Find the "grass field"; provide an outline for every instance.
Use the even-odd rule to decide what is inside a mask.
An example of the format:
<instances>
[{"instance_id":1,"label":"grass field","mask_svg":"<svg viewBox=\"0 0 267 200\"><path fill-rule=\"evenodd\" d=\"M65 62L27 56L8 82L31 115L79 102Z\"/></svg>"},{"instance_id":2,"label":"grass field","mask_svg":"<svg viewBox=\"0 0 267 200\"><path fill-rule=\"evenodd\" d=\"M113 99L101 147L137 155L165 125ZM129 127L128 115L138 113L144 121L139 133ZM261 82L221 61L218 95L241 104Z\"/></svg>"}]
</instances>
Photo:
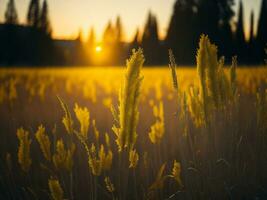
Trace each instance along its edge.
<instances>
[{"instance_id":1,"label":"grass field","mask_svg":"<svg viewBox=\"0 0 267 200\"><path fill-rule=\"evenodd\" d=\"M206 77L205 88L200 74L201 64L198 63L198 68L177 67L178 84L176 84L168 67L142 68L140 73L130 66L139 67L140 58L136 54L128 64L128 68L117 67L81 68L57 68L29 69L24 68L0 69L0 131L1 135L0 146L0 199L149 199L266 199L267 195L267 100L266 96L267 76L267 69L263 66L237 68L234 78L232 68L226 67L223 74L219 70L215 72L217 78ZM118 94L122 86L122 95ZM218 90L213 90L216 84Z\"/></svg>"}]
</instances>

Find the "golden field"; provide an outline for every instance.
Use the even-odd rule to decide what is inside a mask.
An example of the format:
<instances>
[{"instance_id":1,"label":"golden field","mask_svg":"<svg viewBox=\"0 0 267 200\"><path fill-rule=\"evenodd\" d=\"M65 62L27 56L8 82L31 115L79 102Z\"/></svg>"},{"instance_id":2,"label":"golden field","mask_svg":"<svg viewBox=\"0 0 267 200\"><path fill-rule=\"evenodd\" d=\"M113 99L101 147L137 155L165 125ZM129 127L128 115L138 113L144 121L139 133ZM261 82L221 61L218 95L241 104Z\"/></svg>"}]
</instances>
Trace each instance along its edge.
<instances>
[{"instance_id":1,"label":"golden field","mask_svg":"<svg viewBox=\"0 0 267 200\"><path fill-rule=\"evenodd\" d=\"M197 67L176 67L177 83L175 85L174 64L172 59L170 67L158 67L142 68L143 60L141 51L135 52L125 67L101 67L43 68L39 69L23 68L0 69L0 131L2 138L0 142L0 199L177 199L264 199L266 194L264 188L267 183L267 141L266 134L267 100L266 96L267 74L267 67L239 67L235 70L235 62L229 67L221 68L221 61L216 61L218 69L213 71L211 63L206 63L206 69L201 74L201 46L200 48ZM207 48L212 50L212 46L207 42Z\"/></svg>"}]
</instances>

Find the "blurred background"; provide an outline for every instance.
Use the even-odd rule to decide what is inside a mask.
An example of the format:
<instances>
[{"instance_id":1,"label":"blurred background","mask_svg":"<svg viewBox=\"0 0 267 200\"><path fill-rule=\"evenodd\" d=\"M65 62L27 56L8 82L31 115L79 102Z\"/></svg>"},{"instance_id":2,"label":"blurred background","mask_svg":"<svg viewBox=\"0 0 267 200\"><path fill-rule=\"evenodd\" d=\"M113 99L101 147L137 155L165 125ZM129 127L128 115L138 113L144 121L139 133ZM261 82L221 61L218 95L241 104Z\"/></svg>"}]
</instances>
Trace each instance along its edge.
<instances>
[{"instance_id":1,"label":"blurred background","mask_svg":"<svg viewBox=\"0 0 267 200\"><path fill-rule=\"evenodd\" d=\"M226 62L230 61L232 56L237 55L240 64L247 65L260 65L264 62L267 39L267 0L140 0L134 1L116 0L110 1L100 0L96 1L78 0L0 0L0 66L66 66L123 65L128 56L133 48L143 47L146 58L146 65L166 65L168 61L168 48L173 50L178 64L189 65L194 65L198 41L201 34L208 34L212 41L218 45L219 55L226 57Z\"/></svg>"}]
</instances>

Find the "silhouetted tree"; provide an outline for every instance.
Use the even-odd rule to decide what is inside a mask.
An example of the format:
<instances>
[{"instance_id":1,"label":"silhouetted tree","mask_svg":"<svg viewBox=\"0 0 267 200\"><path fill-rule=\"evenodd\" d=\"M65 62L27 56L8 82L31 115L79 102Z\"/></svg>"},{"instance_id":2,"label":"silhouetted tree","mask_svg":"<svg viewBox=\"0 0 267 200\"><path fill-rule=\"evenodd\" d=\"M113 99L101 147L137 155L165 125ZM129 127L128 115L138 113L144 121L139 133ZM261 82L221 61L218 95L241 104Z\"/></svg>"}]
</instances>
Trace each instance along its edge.
<instances>
[{"instance_id":1,"label":"silhouetted tree","mask_svg":"<svg viewBox=\"0 0 267 200\"><path fill-rule=\"evenodd\" d=\"M96 41L95 32L93 27L91 27L88 39L88 44L89 48L93 47L94 46Z\"/></svg>"},{"instance_id":2,"label":"silhouetted tree","mask_svg":"<svg viewBox=\"0 0 267 200\"><path fill-rule=\"evenodd\" d=\"M142 39L142 43L157 43L159 39L158 36L158 29L157 20L155 16L150 12L149 12L146 24L145 23L144 31Z\"/></svg>"},{"instance_id":3,"label":"silhouetted tree","mask_svg":"<svg viewBox=\"0 0 267 200\"><path fill-rule=\"evenodd\" d=\"M211 39L219 45L220 53L229 56L233 54L231 50L233 47L233 35L231 25L234 14L233 8L234 0L177 0L174 7L173 15L172 15L166 39L166 43L167 47L173 50L174 54L177 58L178 62L184 63L188 63L192 64L192 60L194 60L195 50L197 47L198 41L201 34L208 34Z\"/></svg>"},{"instance_id":4,"label":"silhouetted tree","mask_svg":"<svg viewBox=\"0 0 267 200\"><path fill-rule=\"evenodd\" d=\"M225 56L226 58L230 58L232 57L234 45L233 44L233 32L231 27L232 27L231 23L232 23L234 15L233 7L234 3L234 0L220 0L218 1L220 13L219 16L219 20L218 24L219 28L219 39L217 45L219 46L219 50L221 54Z\"/></svg>"},{"instance_id":5,"label":"silhouetted tree","mask_svg":"<svg viewBox=\"0 0 267 200\"><path fill-rule=\"evenodd\" d=\"M236 30L235 36L236 46L236 50L238 57L239 55L240 60L244 62L246 50L246 43L245 39L244 26L243 5L242 1L240 1L239 6L238 16L238 20Z\"/></svg>"},{"instance_id":6,"label":"silhouetted tree","mask_svg":"<svg viewBox=\"0 0 267 200\"><path fill-rule=\"evenodd\" d=\"M117 43L121 43L123 39L123 29L121 19L119 15L116 20L115 29L115 40Z\"/></svg>"},{"instance_id":7,"label":"silhouetted tree","mask_svg":"<svg viewBox=\"0 0 267 200\"><path fill-rule=\"evenodd\" d=\"M103 38L102 40L105 46L106 45L110 45L114 43L115 41L115 32L111 21L109 21L105 29L103 34Z\"/></svg>"},{"instance_id":8,"label":"silhouetted tree","mask_svg":"<svg viewBox=\"0 0 267 200\"><path fill-rule=\"evenodd\" d=\"M128 51L126 51L127 55L131 54L133 49L138 49L141 45L139 40L140 36L140 33L139 28L137 28L133 38L130 44L129 43Z\"/></svg>"},{"instance_id":9,"label":"silhouetted tree","mask_svg":"<svg viewBox=\"0 0 267 200\"><path fill-rule=\"evenodd\" d=\"M148 15L147 21L146 21L142 38L141 45L144 49L146 56L146 58L147 64L154 64L159 62L159 43L158 26L157 19L155 15L153 15L151 11L150 11Z\"/></svg>"},{"instance_id":10,"label":"silhouetted tree","mask_svg":"<svg viewBox=\"0 0 267 200\"><path fill-rule=\"evenodd\" d=\"M102 64L105 65L110 65L114 64L116 59L114 59L116 55L115 49L116 50L115 46L116 42L116 30L113 26L112 22L110 21L109 21L104 31L102 39L103 46L103 50L102 50L104 55L105 55L102 59Z\"/></svg>"},{"instance_id":11,"label":"silhouetted tree","mask_svg":"<svg viewBox=\"0 0 267 200\"><path fill-rule=\"evenodd\" d=\"M95 64L93 63L94 61L94 55L95 57L94 52L95 54L96 41L95 32L93 27L90 28L92 29L90 29L87 43L88 61L89 64Z\"/></svg>"},{"instance_id":12,"label":"silhouetted tree","mask_svg":"<svg viewBox=\"0 0 267 200\"><path fill-rule=\"evenodd\" d=\"M41 30L45 32L46 34L50 35L52 30L51 29L50 22L48 14L48 5L46 0L44 0L43 3L41 12L40 17L40 23L39 25Z\"/></svg>"},{"instance_id":13,"label":"silhouetted tree","mask_svg":"<svg viewBox=\"0 0 267 200\"><path fill-rule=\"evenodd\" d=\"M258 58L261 63L265 55L264 49L267 42L267 0L262 0L261 8L260 13L259 21L258 24L257 41L257 51L259 58Z\"/></svg>"},{"instance_id":14,"label":"silhouetted tree","mask_svg":"<svg viewBox=\"0 0 267 200\"><path fill-rule=\"evenodd\" d=\"M39 6L39 0L31 0L31 2L30 2L28 11L27 20L29 26L34 26L32 27L38 28L39 26L39 13L40 15Z\"/></svg>"},{"instance_id":15,"label":"silhouetted tree","mask_svg":"<svg viewBox=\"0 0 267 200\"><path fill-rule=\"evenodd\" d=\"M249 44L252 44L253 43L255 38L254 37L254 13L252 10L250 17L250 29L249 40Z\"/></svg>"},{"instance_id":16,"label":"silhouetted tree","mask_svg":"<svg viewBox=\"0 0 267 200\"><path fill-rule=\"evenodd\" d=\"M123 41L124 34L123 33L123 27L122 22L120 16L117 16L115 25L114 30L115 39L114 48L114 54L113 52L114 58L114 62L117 64L122 64L125 62L123 61L126 55L125 56Z\"/></svg>"},{"instance_id":17,"label":"silhouetted tree","mask_svg":"<svg viewBox=\"0 0 267 200\"><path fill-rule=\"evenodd\" d=\"M137 27L137 29L132 42L131 43L131 48L129 49L133 49L133 48L137 49L138 48L140 44L139 43L139 30Z\"/></svg>"},{"instance_id":18,"label":"silhouetted tree","mask_svg":"<svg viewBox=\"0 0 267 200\"><path fill-rule=\"evenodd\" d=\"M248 62L251 64L256 62L255 55L255 44L254 27L254 13L252 10L250 17L250 29L249 38L248 49L248 53L247 58L248 56Z\"/></svg>"},{"instance_id":19,"label":"silhouetted tree","mask_svg":"<svg viewBox=\"0 0 267 200\"><path fill-rule=\"evenodd\" d=\"M166 38L166 44L167 48L171 48L178 62L183 64L187 63L192 63L192 60L194 60L195 50L198 38L201 31L197 31L196 20L197 9L196 4L193 0L186 1L184 0L177 0L174 6L174 8Z\"/></svg>"},{"instance_id":20,"label":"silhouetted tree","mask_svg":"<svg viewBox=\"0 0 267 200\"><path fill-rule=\"evenodd\" d=\"M200 0L198 4L197 21L197 26L199 30L199 35L202 34L208 34L211 39L212 40L217 43L219 40L218 35L219 37L219 29L220 13L220 9L218 0Z\"/></svg>"},{"instance_id":21,"label":"silhouetted tree","mask_svg":"<svg viewBox=\"0 0 267 200\"><path fill-rule=\"evenodd\" d=\"M7 4L7 6L5 14L5 23L8 24L17 24L18 22L18 17L17 12L15 7L15 3L14 0L9 0Z\"/></svg>"}]
</instances>

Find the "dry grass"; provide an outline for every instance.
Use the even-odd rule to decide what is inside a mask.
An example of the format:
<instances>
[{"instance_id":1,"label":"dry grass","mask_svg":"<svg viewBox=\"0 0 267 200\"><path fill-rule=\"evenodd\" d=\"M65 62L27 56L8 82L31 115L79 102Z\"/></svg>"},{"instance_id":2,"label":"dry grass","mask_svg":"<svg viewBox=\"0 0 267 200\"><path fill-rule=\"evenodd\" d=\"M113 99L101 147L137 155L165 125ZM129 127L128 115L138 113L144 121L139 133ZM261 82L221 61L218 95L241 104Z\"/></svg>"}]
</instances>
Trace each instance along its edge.
<instances>
[{"instance_id":1,"label":"dry grass","mask_svg":"<svg viewBox=\"0 0 267 200\"><path fill-rule=\"evenodd\" d=\"M144 68L134 79L124 78L125 70L121 68L86 68L0 69L0 130L2 137L0 144L0 199L155 199L265 199L267 195L267 158L266 154L267 146L267 117L267 100L266 96L267 72L266 67L240 68L234 73L234 67L223 70L220 61L218 65L218 71L207 71L206 77L199 79L199 74L195 68L177 67L176 74L168 68ZM115 123L119 129L127 124L127 131L119 132L116 136L111 129ZM210 65L198 65L199 72L205 67L213 67L217 60L213 55ZM123 92L124 96L118 97L120 87L130 84ZM118 152L118 137L122 133L124 138L131 137L120 141L121 147ZM142 63L131 61L128 65L128 74L131 64L138 65ZM135 124L127 123L134 118L138 123L135 131ZM131 100L127 99L128 91L132 92ZM25 128L18 130L20 136L18 141L16 133L19 127ZM119 111L125 115L122 120ZM144 77L141 87L140 77ZM127 106L121 109L122 102ZM172 77L177 77L178 81L172 80ZM134 99L139 98L139 105ZM134 111L130 116L128 110ZM173 58L171 65L175 65ZM203 93L199 92L202 86ZM61 98L61 104L57 97Z\"/></svg>"}]
</instances>

